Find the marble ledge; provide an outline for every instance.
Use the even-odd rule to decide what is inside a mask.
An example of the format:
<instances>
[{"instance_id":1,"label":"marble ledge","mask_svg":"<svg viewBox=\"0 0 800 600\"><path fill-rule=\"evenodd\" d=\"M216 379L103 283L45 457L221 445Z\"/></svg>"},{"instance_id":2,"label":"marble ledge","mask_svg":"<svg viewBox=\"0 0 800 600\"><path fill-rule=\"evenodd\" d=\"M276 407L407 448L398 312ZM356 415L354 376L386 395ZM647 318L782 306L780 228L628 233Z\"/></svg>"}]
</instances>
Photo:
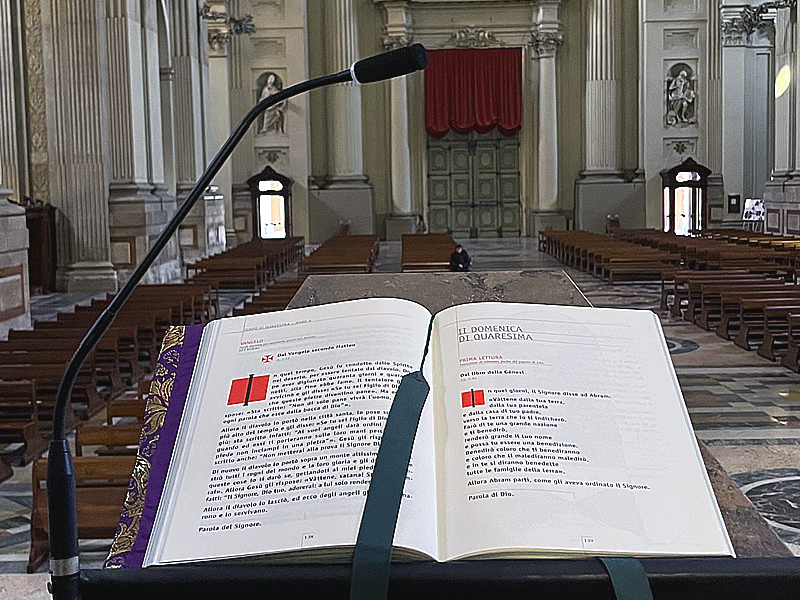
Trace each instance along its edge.
<instances>
[{"instance_id":1,"label":"marble ledge","mask_svg":"<svg viewBox=\"0 0 800 600\"><path fill-rule=\"evenodd\" d=\"M410 300L421 304L434 313L451 306L468 302L519 302L584 306L589 306L589 302L565 272L521 270L459 273L444 272L426 273L378 273L359 275L313 275L309 276L286 308L293 308L338 302L356 298L379 297L394 297Z\"/></svg>"}]
</instances>

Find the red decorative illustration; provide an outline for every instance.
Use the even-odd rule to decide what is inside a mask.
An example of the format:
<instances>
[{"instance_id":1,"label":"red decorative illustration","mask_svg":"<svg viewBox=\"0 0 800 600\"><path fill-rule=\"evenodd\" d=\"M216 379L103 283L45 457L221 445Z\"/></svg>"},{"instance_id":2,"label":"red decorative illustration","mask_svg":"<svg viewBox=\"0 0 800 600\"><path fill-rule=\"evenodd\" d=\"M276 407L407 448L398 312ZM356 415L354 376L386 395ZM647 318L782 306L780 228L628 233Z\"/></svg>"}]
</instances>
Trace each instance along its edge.
<instances>
[{"instance_id":1,"label":"red decorative illustration","mask_svg":"<svg viewBox=\"0 0 800 600\"><path fill-rule=\"evenodd\" d=\"M462 408L474 407L476 406L485 405L484 390L471 390L466 392L462 392L461 396L462 404Z\"/></svg>"},{"instance_id":2,"label":"red decorative illustration","mask_svg":"<svg viewBox=\"0 0 800 600\"><path fill-rule=\"evenodd\" d=\"M261 360L262 363L267 363L271 362L274 358L274 356L270 354L263 356Z\"/></svg>"},{"instance_id":3,"label":"red decorative illustration","mask_svg":"<svg viewBox=\"0 0 800 600\"><path fill-rule=\"evenodd\" d=\"M266 399L269 379L270 375L256 376L251 374L249 377L238 379L232 381L229 395L227 405L233 405L240 404L247 405L251 402L261 401Z\"/></svg>"}]
</instances>

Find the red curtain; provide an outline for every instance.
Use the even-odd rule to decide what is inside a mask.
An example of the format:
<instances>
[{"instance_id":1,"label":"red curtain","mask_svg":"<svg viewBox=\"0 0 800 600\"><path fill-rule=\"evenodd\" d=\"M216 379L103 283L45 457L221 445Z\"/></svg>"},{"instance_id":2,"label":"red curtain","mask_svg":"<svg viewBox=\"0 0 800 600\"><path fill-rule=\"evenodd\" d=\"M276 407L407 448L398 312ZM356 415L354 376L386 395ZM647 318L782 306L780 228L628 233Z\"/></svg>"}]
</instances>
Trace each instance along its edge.
<instances>
[{"instance_id":1,"label":"red curtain","mask_svg":"<svg viewBox=\"0 0 800 600\"><path fill-rule=\"evenodd\" d=\"M497 127L503 135L512 136L521 128L521 48L505 49L428 50L429 63L425 73L426 130L431 136L438 139L445 135L450 128L462 135L474 131L485 133Z\"/></svg>"}]
</instances>

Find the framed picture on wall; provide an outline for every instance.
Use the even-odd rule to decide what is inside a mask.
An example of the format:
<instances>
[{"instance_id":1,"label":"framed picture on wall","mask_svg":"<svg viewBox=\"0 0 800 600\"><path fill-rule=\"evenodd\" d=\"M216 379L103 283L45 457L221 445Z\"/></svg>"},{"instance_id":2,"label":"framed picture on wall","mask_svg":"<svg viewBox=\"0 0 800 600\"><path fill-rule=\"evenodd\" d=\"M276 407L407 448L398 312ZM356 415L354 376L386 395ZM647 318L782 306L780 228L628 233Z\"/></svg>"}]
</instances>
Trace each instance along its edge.
<instances>
[{"instance_id":1,"label":"framed picture on wall","mask_svg":"<svg viewBox=\"0 0 800 600\"><path fill-rule=\"evenodd\" d=\"M730 214L735 214L739 213L741 205L741 196L737 194L728 194L728 205L727 212Z\"/></svg>"}]
</instances>

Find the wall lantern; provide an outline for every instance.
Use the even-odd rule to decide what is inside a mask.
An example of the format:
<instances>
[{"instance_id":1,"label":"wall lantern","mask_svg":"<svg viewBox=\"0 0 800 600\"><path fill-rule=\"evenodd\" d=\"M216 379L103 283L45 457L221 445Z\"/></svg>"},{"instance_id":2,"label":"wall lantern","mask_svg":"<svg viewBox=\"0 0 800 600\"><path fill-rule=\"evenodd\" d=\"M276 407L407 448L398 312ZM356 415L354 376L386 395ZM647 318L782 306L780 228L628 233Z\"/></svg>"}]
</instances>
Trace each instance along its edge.
<instances>
[{"instance_id":1,"label":"wall lantern","mask_svg":"<svg viewBox=\"0 0 800 600\"><path fill-rule=\"evenodd\" d=\"M248 184L251 193L252 203L253 225L254 238L269 239L282 239L292 236L291 201L291 189L293 181L289 178L276 172L271 166L267 166L262 172L250 178Z\"/></svg>"},{"instance_id":2,"label":"wall lantern","mask_svg":"<svg viewBox=\"0 0 800 600\"><path fill-rule=\"evenodd\" d=\"M663 222L663 231L672 232L678 235L690 235L702 231L707 219L707 207L706 203L708 180L711 170L695 161L691 158L687 158L683 163L670 169L661 171L664 203Z\"/></svg>"}]
</instances>

